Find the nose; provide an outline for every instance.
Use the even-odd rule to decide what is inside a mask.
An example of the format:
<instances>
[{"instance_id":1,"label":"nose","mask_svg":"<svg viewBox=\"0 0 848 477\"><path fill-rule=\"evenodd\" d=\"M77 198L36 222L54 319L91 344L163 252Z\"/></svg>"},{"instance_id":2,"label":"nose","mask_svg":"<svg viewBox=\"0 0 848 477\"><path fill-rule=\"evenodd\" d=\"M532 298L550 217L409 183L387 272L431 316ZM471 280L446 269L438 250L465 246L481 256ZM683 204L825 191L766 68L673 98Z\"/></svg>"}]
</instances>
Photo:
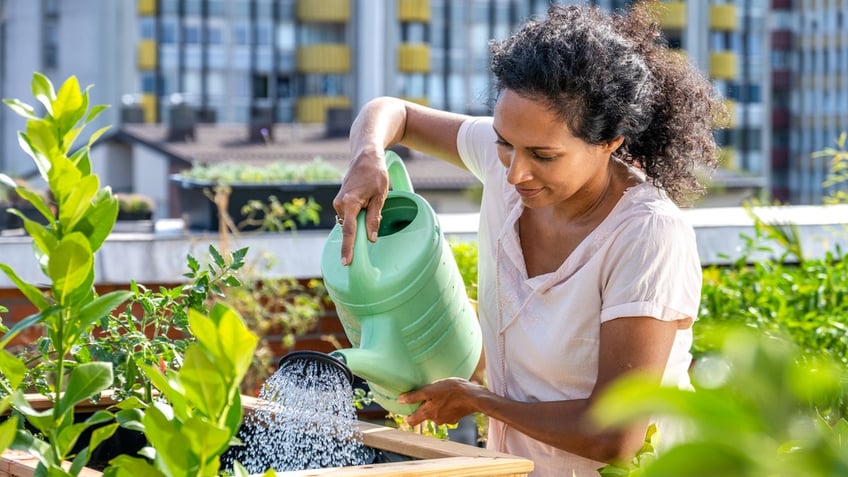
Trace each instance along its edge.
<instances>
[{"instance_id":1,"label":"nose","mask_svg":"<svg viewBox=\"0 0 848 477\"><path fill-rule=\"evenodd\" d=\"M528 160L517 151L513 150L510 156L507 171L507 181L512 185L516 185L529 180L532 176L530 169L528 166Z\"/></svg>"}]
</instances>

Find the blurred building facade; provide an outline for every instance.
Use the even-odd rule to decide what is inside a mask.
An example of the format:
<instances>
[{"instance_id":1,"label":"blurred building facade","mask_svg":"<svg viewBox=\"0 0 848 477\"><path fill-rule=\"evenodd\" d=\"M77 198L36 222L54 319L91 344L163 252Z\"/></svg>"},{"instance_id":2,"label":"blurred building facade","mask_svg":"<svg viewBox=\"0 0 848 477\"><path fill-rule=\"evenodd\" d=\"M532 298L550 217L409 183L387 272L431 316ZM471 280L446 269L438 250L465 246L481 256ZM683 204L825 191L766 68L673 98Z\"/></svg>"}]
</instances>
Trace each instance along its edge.
<instances>
[{"instance_id":1,"label":"blurred building facade","mask_svg":"<svg viewBox=\"0 0 848 477\"><path fill-rule=\"evenodd\" d=\"M528 16L546 12L548 0L0 0L0 97L30 98L29 82L33 71L41 71L56 81L75 74L82 84L94 84L91 102L113 104L99 125L126 122L169 123L179 121L188 104L196 122L249 124L256 134L274 123L325 123L330 130L344 134L354 114L367 100L380 95L394 95L439 108L470 114L488 114L493 97L488 69L488 40L503 38ZM724 168L719 186L768 190L775 199L799 203L820 203L827 163L810 154L832 144L848 126L848 30L844 24L848 0L693 0L660 2L660 19L668 40L709 76L726 100L732 118L727 128L717 132ZM0 113L0 170L25 175L28 161L21 157L14 133L24 125L5 108ZM626 8L632 0L565 1L559 3L592 3L606 9Z\"/></svg>"}]
</instances>

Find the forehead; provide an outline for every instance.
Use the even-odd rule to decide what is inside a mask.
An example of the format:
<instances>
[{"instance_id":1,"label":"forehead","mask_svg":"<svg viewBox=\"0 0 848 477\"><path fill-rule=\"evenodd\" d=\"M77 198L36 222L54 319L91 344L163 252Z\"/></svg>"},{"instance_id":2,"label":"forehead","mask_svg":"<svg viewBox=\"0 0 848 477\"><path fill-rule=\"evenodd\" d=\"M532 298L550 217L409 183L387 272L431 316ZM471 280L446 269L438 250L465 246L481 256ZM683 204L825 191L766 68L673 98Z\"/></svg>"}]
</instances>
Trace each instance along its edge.
<instances>
[{"instance_id":1,"label":"forehead","mask_svg":"<svg viewBox=\"0 0 848 477\"><path fill-rule=\"evenodd\" d=\"M494 108L493 121L495 130L504 138L512 142L520 139L522 142L535 144L542 140L549 143L554 138L573 138L567 123L556 115L542 100L520 95L511 90L503 90L499 96Z\"/></svg>"}]
</instances>

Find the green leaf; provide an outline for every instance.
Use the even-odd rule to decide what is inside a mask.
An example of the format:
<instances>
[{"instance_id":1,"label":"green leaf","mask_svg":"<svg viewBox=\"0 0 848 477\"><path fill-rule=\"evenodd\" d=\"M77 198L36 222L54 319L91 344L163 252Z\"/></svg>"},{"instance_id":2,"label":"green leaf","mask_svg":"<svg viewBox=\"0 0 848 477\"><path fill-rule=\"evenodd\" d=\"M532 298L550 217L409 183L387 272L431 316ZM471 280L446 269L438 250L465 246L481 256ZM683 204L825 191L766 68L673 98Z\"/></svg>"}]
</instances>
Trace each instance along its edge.
<instances>
[{"instance_id":1,"label":"green leaf","mask_svg":"<svg viewBox=\"0 0 848 477\"><path fill-rule=\"evenodd\" d=\"M53 101L56 96L53 85L47 77L40 73L35 72L31 82L32 94L46 109L48 114L52 116L53 114Z\"/></svg>"},{"instance_id":2,"label":"green leaf","mask_svg":"<svg viewBox=\"0 0 848 477\"><path fill-rule=\"evenodd\" d=\"M104 426L98 427L93 430L92 435L88 447L91 449L95 449L103 442L110 438L115 433L119 426L118 423L115 423Z\"/></svg>"},{"instance_id":3,"label":"green leaf","mask_svg":"<svg viewBox=\"0 0 848 477\"><path fill-rule=\"evenodd\" d=\"M56 311L56 308L48 308L46 310L27 317L19 321L0 338L0 347L5 347L10 341L24 330L28 328L36 325L44 321Z\"/></svg>"},{"instance_id":4,"label":"green leaf","mask_svg":"<svg viewBox=\"0 0 848 477\"><path fill-rule=\"evenodd\" d=\"M230 430L216 426L209 422L198 418L192 418L183 423L181 430L181 434L189 444L193 453L198 456L202 466L201 471L201 475L217 475L219 465L218 456L224 452L229 445L231 434Z\"/></svg>"},{"instance_id":5,"label":"green leaf","mask_svg":"<svg viewBox=\"0 0 848 477\"><path fill-rule=\"evenodd\" d=\"M223 257L220 253L214 246L210 244L209 249L209 253L212 257L215 264L220 268L225 267L226 263Z\"/></svg>"},{"instance_id":6,"label":"green leaf","mask_svg":"<svg viewBox=\"0 0 848 477\"><path fill-rule=\"evenodd\" d=\"M48 172L51 168L52 164L46 155L35 149L25 132L18 132L18 142L21 149L32 158L38 169L41 177L46 180L48 177Z\"/></svg>"},{"instance_id":7,"label":"green leaf","mask_svg":"<svg viewBox=\"0 0 848 477\"><path fill-rule=\"evenodd\" d=\"M12 212L22 219L24 227L27 232L33 239L33 244L37 251L48 256L52 254L58 242L52 227L44 225L36 221L24 216L18 212Z\"/></svg>"},{"instance_id":8,"label":"green leaf","mask_svg":"<svg viewBox=\"0 0 848 477\"><path fill-rule=\"evenodd\" d=\"M84 423L73 423L69 419L67 422L71 423L56 430L59 430L57 437L51 441L62 459L66 458L83 433L91 427L91 425Z\"/></svg>"},{"instance_id":9,"label":"green leaf","mask_svg":"<svg viewBox=\"0 0 848 477\"><path fill-rule=\"evenodd\" d=\"M88 175L90 176L81 177L75 186L60 204L59 211L59 220L65 230L73 230L76 225L91 206L93 199L98 192L99 184L99 178L95 175Z\"/></svg>"},{"instance_id":10,"label":"green leaf","mask_svg":"<svg viewBox=\"0 0 848 477\"><path fill-rule=\"evenodd\" d=\"M0 264L0 268L33 305L42 312L51 306L50 304L44 296L40 289L20 278L12 268L5 264Z\"/></svg>"},{"instance_id":11,"label":"green leaf","mask_svg":"<svg viewBox=\"0 0 848 477\"><path fill-rule=\"evenodd\" d=\"M631 375L619 379L608 387L594 405L590 414L600 426L613 427L643 419L649 416L663 415L688 417L697 416L698 423L707 426L700 430L721 433L732 429L737 432L751 431L760 428L756 418L744 404L720 392L706 389L694 392L673 388L659 387L654 380L640 375Z\"/></svg>"},{"instance_id":12,"label":"green leaf","mask_svg":"<svg viewBox=\"0 0 848 477\"><path fill-rule=\"evenodd\" d=\"M53 431L56 424L53 415L53 410L49 409L42 411L35 410L27 400L25 396L21 393L14 393L12 397L15 410L24 416L28 423L34 427L38 431L46 435Z\"/></svg>"},{"instance_id":13,"label":"green leaf","mask_svg":"<svg viewBox=\"0 0 848 477\"><path fill-rule=\"evenodd\" d=\"M25 126L26 135L32 148L47 158L53 158L63 154L56 136L56 133L51 123L45 119L29 120Z\"/></svg>"},{"instance_id":14,"label":"green leaf","mask_svg":"<svg viewBox=\"0 0 848 477\"><path fill-rule=\"evenodd\" d=\"M95 299L95 291L94 287L95 273L93 266L81 285L70 290L70 292L64 305L74 308L74 313L76 312L75 308L85 304ZM72 342L77 338L69 336Z\"/></svg>"},{"instance_id":15,"label":"green leaf","mask_svg":"<svg viewBox=\"0 0 848 477\"><path fill-rule=\"evenodd\" d=\"M68 470L70 476L75 476L79 474L90 460L90 454L92 448L87 446L83 449L74 457Z\"/></svg>"},{"instance_id":16,"label":"green leaf","mask_svg":"<svg viewBox=\"0 0 848 477\"><path fill-rule=\"evenodd\" d=\"M65 392L57 405L59 414L64 414L74 407L78 403L108 388L112 383L113 379L113 375L111 363L99 362L80 364L71 373Z\"/></svg>"},{"instance_id":17,"label":"green leaf","mask_svg":"<svg viewBox=\"0 0 848 477\"><path fill-rule=\"evenodd\" d=\"M9 448L15 437L18 423L17 416L11 416L0 424L0 453Z\"/></svg>"},{"instance_id":18,"label":"green leaf","mask_svg":"<svg viewBox=\"0 0 848 477\"><path fill-rule=\"evenodd\" d=\"M694 477L721 476L753 476L771 475L766 473L760 473L749 456L745 454L745 448L735 447L733 442L722 443L710 442L694 442L677 446L660 455L644 472L643 477L669 477L690 476Z\"/></svg>"},{"instance_id":19,"label":"green leaf","mask_svg":"<svg viewBox=\"0 0 848 477\"><path fill-rule=\"evenodd\" d=\"M70 76L65 81L60 88L53 103L53 115L59 127L60 131L68 131L83 117L87 109L87 102L82 93L76 76ZM68 151L73 144L64 144L64 152Z\"/></svg>"},{"instance_id":20,"label":"green leaf","mask_svg":"<svg viewBox=\"0 0 848 477\"><path fill-rule=\"evenodd\" d=\"M85 284L93 269L93 255L87 240L84 235L74 232L61 239L48 263L48 276L52 280L54 295L60 305L67 304L69 295L78 288Z\"/></svg>"},{"instance_id":21,"label":"green leaf","mask_svg":"<svg viewBox=\"0 0 848 477\"><path fill-rule=\"evenodd\" d=\"M179 373L181 383L184 385L186 398L201 412L210 417L216 416L227 405L228 388L221 375L226 372L217 368L215 362L211 361L204 351L197 346L190 346L185 354L185 361Z\"/></svg>"},{"instance_id":22,"label":"green leaf","mask_svg":"<svg viewBox=\"0 0 848 477\"><path fill-rule=\"evenodd\" d=\"M197 340L207 351L213 355L217 368L226 367L222 372L231 374L239 381L250 366L258 339L245 325L240 316L230 307L218 301L213 307L208 318L193 310L189 310L189 320L190 326Z\"/></svg>"},{"instance_id":23,"label":"green leaf","mask_svg":"<svg viewBox=\"0 0 848 477\"><path fill-rule=\"evenodd\" d=\"M18 187L17 183L10 177L4 173L0 173L0 184L2 184L10 188L14 189Z\"/></svg>"},{"instance_id":24,"label":"green leaf","mask_svg":"<svg viewBox=\"0 0 848 477\"><path fill-rule=\"evenodd\" d=\"M158 368L141 363L140 367L146 376L151 382L164 396L173 407L174 411L180 416L187 416L189 412L188 404L185 395L185 391L179 383L165 375ZM169 371L170 376L173 373Z\"/></svg>"},{"instance_id":25,"label":"green leaf","mask_svg":"<svg viewBox=\"0 0 848 477\"><path fill-rule=\"evenodd\" d=\"M145 429L143 423L144 412L139 408L132 409L122 409L116 413L116 419L119 425L123 428L140 432L144 432Z\"/></svg>"},{"instance_id":26,"label":"green leaf","mask_svg":"<svg viewBox=\"0 0 848 477\"><path fill-rule=\"evenodd\" d=\"M93 133L90 137L88 141L88 148L89 148L106 132L112 127L110 126L104 126Z\"/></svg>"},{"instance_id":27,"label":"green leaf","mask_svg":"<svg viewBox=\"0 0 848 477\"><path fill-rule=\"evenodd\" d=\"M176 475L194 475L188 472L192 467L196 469L198 465L196 456L192 455L190 445L182 435L179 423L171 420L164 412L170 410L163 403L156 403L145 412L144 423L147 437L151 444L156 450L156 460L170 470L169 474ZM179 468L183 472L176 472Z\"/></svg>"},{"instance_id":28,"label":"green leaf","mask_svg":"<svg viewBox=\"0 0 848 477\"><path fill-rule=\"evenodd\" d=\"M86 125L91 122L95 120L101 113L110 107L109 105L94 105L91 109L83 124Z\"/></svg>"},{"instance_id":29,"label":"green leaf","mask_svg":"<svg viewBox=\"0 0 848 477\"><path fill-rule=\"evenodd\" d=\"M0 370L5 377L9 382L11 389L16 390L21 383L27 372L27 368L21 360L4 349L0 349ZM0 413L4 410L0 409Z\"/></svg>"},{"instance_id":30,"label":"green leaf","mask_svg":"<svg viewBox=\"0 0 848 477\"><path fill-rule=\"evenodd\" d=\"M110 466L104 473L104 477L137 477L141 476L150 477L168 477L163 473L157 469L146 460L138 457L132 457L125 454L116 457L110 461Z\"/></svg>"},{"instance_id":31,"label":"green leaf","mask_svg":"<svg viewBox=\"0 0 848 477\"><path fill-rule=\"evenodd\" d=\"M17 187L16 192L36 208L43 217L51 221L52 221L54 217L49 205L46 201L43 196L24 187Z\"/></svg>"},{"instance_id":32,"label":"green leaf","mask_svg":"<svg viewBox=\"0 0 848 477\"><path fill-rule=\"evenodd\" d=\"M81 331L85 329L99 319L108 316L119 305L127 301L132 297L132 292L125 290L116 290L98 297L93 301L87 304L76 313L76 320L77 324L75 328Z\"/></svg>"},{"instance_id":33,"label":"green leaf","mask_svg":"<svg viewBox=\"0 0 848 477\"><path fill-rule=\"evenodd\" d=\"M117 218L118 210L118 201L107 187L97 192L88 210L79 222L75 225L74 230L83 234L88 238L90 246L93 252L98 251L112 231Z\"/></svg>"},{"instance_id":34,"label":"green leaf","mask_svg":"<svg viewBox=\"0 0 848 477\"><path fill-rule=\"evenodd\" d=\"M12 111L21 116L27 119L38 119L35 109L31 106L16 99L3 99L3 101Z\"/></svg>"}]
</instances>

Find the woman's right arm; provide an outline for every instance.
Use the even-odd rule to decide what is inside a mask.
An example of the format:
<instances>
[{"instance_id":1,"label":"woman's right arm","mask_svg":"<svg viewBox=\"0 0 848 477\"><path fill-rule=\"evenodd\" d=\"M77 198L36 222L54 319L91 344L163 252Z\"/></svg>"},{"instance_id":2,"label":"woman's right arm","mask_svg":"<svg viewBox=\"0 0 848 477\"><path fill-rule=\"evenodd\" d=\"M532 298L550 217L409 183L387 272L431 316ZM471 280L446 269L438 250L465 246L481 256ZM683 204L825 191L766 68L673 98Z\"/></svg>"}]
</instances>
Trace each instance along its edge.
<instances>
[{"instance_id":1,"label":"woman's right arm","mask_svg":"<svg viewBox=\"0 0 848 477\"><path fill-rule=\"evenodd\" d=\"M365 223L369 239L375 242L381 217L380 213L386 198L389 183L385 162L385 150L393 145L400 144L464 168L457 150L457 135L461 124L468 116L441 111L396 98L382 97L370 101L363 107L351 125L350 138L351 162L339 192L334 200L333 205L339 217L345 218L342 228L342 262L347 266L352 258L353 239L356 233L357 224L355 218L362 208L366 209Z\"/></svg>"}]
</instances>

